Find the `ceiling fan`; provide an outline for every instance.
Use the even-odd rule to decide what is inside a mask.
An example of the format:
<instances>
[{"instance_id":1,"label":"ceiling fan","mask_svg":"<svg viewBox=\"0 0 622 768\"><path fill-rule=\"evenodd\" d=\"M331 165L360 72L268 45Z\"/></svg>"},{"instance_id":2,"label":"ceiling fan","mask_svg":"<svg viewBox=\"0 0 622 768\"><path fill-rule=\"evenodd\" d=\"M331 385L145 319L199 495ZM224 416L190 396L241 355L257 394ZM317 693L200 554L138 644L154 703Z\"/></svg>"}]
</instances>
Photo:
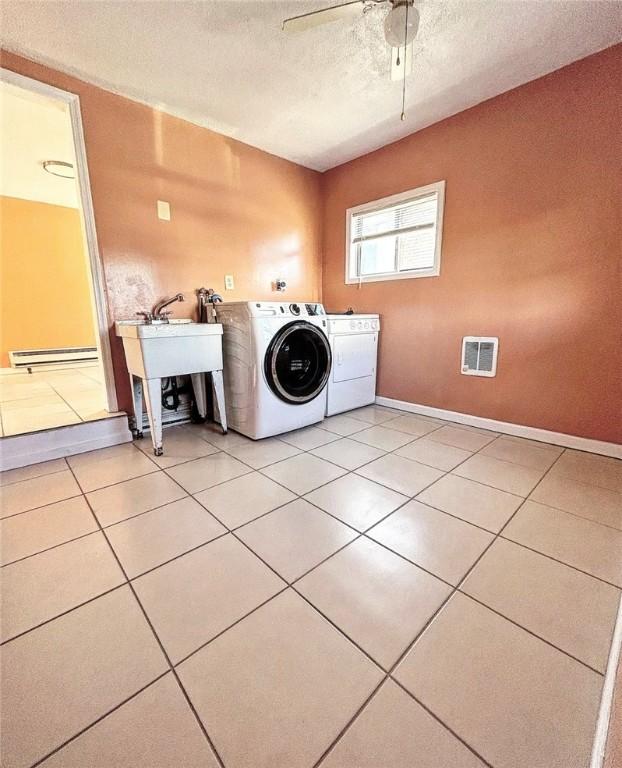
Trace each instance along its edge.
<instances>
[{"instance_id":1,"label":"ceiling fan","mask_svg":"<svg viewBox=\"0 0 622 768\"><path fill-rule=\"evenodd\" d=\"M382 5L390 5L389 11L384 21L384 34L386 42L392 49L396 49L396 61L397 67L403 67L400 77L403 77L401 121L405 119L406 60L408 48L416 36L419 25L419 11L414 5L414 0L350 0L348 2L309 12L285 19L282 24L283 31L290 33L303 32L314 27L345 18L353 18L361 13L365 14L375 7ZM404 49L402 63L400 59L400 49Z\"/></svg>"}]
</instances>

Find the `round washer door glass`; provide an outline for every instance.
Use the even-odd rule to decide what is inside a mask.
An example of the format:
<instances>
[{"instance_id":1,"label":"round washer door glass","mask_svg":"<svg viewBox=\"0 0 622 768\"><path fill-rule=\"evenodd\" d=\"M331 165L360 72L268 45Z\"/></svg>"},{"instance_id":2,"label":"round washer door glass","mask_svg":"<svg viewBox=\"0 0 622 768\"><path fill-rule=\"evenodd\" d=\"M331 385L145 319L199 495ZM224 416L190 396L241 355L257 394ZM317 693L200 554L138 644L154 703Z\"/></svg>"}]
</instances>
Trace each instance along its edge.
<instances>
[{"instance_id":1,"label":"round washer door glass","mask_svg":"<svg viewBox=\"0 0 622 768\"><path fill-rule=\"evenodd\" d=\"M299 404L309 402L319 395L327 383L331 366L331 356L330 347L326 336L319 328L305 321L297 321L288 324L279 330L270 343L265 358L265 375L271 390L281 399L288 403Z\"/></svg>"}]
</instances>

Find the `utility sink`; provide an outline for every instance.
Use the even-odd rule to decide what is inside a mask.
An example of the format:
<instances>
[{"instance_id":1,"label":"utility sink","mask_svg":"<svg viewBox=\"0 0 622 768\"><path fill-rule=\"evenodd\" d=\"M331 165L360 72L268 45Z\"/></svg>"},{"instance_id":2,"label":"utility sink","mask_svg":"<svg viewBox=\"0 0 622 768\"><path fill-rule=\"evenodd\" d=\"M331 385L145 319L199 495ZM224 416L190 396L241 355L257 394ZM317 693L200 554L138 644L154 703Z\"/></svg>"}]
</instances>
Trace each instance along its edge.
<instances>
[{"instance_id":1,"label":"utility sink","mask_svg":"<svg viewBox=\"0 0 622 768\"><path fill-rule=\"evenodd\" d=\"M144 391L155 456L160 456L163 452L162 442L161 379L190 374L199 414L205 418L207 411L207 396L205 374L210 372L215 402L215 409L224 434L227 429L222 370L223 366L222 343L223 328L221 324L211 323L197 323L190 320L171 320L167 322L127 320L116 322L116 335L122 339L132 388L134 412L133 429L135 437L143 437L143 412L142 401Z\"/></svg>"},{"instance_id":2,"label":"utility sink","mask_svg":"<svg viewBox=\"0 0 622 768\"><path fill-rule=\"evenodd\" d=\"M214 323L198 323L187 320L171 320L167 323L161 322L146 323L142 321L129 320L116 322L116 335L122 338L126 356L127 365L131 374L146 379L167 377L222 369L222 325Z\"/></svg>"}]
</instances>

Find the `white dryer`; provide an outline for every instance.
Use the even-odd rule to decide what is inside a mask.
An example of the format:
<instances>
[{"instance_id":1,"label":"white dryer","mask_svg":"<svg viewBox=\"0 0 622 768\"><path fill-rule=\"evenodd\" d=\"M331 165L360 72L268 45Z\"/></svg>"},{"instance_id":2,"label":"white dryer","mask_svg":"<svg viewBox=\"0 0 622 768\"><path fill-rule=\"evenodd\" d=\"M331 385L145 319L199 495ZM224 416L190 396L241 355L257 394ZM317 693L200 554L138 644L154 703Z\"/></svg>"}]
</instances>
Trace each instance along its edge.
<instances>
[{"instance_id":1,"label":"white dryer","mask_svg":"<svg viewBox=\"0 0 622 768\"><path fill-rule=\"evenodd\" d=\"M326 415L328 416L364 406L375 402L376 392L377 353L380 324L378 314L350 315L332 315L327 315L329 340L333 358L333 364L328 386Z\"/></svg>"},{"instance_id":2,"label":"white dryer","mask_svg":"<svg viewBox=\"0 0 622 768\"><path fill-rule=\"evenodd\" d=\"M257 439L279 434L321 421L326 411L326 385L330 374L332 357L327 336L327 320L322 304L295 302L265 302L258 301L215 304L217 320L223 327L224 382L226 397L227 420L229 427L253 439Z\"/></svg>"}]
</instances>

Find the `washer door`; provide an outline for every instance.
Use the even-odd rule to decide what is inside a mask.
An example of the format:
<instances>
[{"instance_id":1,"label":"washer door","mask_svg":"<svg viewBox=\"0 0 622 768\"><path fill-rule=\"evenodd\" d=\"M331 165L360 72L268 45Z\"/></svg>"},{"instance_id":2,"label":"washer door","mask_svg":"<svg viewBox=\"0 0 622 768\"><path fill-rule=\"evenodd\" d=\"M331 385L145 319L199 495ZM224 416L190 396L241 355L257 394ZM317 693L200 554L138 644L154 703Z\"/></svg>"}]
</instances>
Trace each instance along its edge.
<instances>
[{"instance_id":1,"label":"washer door","mask_svg":"<svg viewBox=\"0 0 622 768\"><path fill-rule=\"evenodd\" d=\"M272 391L283 401L293 404L301 404L309 402L319 395L326 385L331 370L331 352L327 337L318 327L305 321L295 321L282 327L273 338L265 355L264 368L267 381Z\"/></svg>"}]
</instances>

